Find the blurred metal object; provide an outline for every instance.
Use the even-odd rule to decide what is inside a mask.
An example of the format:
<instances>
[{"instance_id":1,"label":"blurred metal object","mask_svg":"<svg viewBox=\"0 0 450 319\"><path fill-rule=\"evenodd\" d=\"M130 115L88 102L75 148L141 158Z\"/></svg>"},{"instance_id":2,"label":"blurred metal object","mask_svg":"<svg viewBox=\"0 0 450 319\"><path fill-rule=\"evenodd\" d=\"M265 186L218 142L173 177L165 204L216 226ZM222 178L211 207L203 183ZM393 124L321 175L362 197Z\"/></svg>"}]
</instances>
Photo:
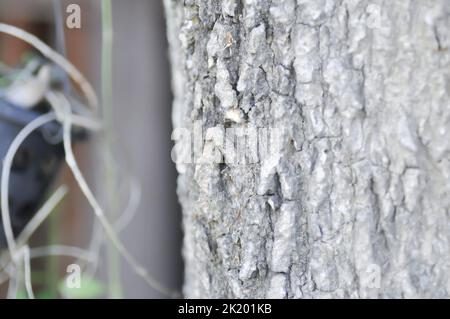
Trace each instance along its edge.
<instances>
[{"instance_id":1,"label":"blurred metal object","mask_svg":"<svg viewBox=\"0 0 450 319\"><path fill-rule=\"evenodd\" d=\"M32 133L23 143L15 155L11 171L9 189L10 196L9 201L12 227L14 235L17 236L32 217L42 200L50 183L55 176L57 172L64 155L63 148L61 143L55 144L48 143L44 136L53 135L57 134L59 130L58 123L52 122L38 130ZM0 157L3 159L11 143L23 127L28 123L39 116L40 113L21 108L4 101L0 99ZM0 247L5 247L6 243L3 226L3 223L0 227Z\"/></svg>"},{"instance_id":2,"label":"blurred metal object","mask_svg":"<svg viewBox=\"0 0 450 319\"><path fill-rule=\"evenodd\" d=\"M12 228L15 236L19 235L41 204L50 184L57 174L64 156L62 141L61 125L55 121L43 126L28 137L20 147L14 158L10 174L9 195L9 200ZM13 140L24 126L43 113L35 110L28 110L8 102L0 98L0 158L3 159ZM78 129L72 133L76 142L87 138L87 133L83 130ZM6 241L3 226L1 222L0 227L0 248L6 247ZM48 107L42 103L36 107L41 110Z\"/></svg>"}]
</instances>

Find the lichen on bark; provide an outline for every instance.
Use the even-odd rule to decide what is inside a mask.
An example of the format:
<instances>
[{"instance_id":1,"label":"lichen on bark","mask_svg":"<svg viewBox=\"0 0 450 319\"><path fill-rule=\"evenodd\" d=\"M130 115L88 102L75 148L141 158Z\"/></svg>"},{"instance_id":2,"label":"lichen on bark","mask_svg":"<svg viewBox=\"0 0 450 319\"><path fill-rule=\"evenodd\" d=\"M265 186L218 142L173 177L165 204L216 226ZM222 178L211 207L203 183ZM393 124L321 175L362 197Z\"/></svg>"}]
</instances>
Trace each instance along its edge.
<instances>
[{"instance_id":1,"label":"lichen on bark","mask_svg":"<svg viewBox=\"0 0 450 319\"><path fill-rule=\"evenodd\" d=\"M174 97L173 108L173 127L194 130L194 123L200 121L203 134L203 149L217 147L204 137L209 128L220 126L227 128L278 128L281 147L258 162L210 162L178 163L178 193L183 211L185 274L184 292L187 297L282 298L450 297L450 7L447 0L426 1L336 0L187 0L183 1L165 0Z\"/></svg>"}]
</instances>

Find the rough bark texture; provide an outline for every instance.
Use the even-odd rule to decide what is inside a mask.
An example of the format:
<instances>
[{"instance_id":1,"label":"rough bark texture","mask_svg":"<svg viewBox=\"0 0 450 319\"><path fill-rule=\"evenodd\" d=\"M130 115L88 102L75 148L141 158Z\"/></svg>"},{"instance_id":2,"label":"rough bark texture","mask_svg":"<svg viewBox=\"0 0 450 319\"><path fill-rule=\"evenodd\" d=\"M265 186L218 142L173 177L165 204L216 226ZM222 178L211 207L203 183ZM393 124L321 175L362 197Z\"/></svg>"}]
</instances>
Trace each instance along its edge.
<instances>
[{"instance_id":1,"label":"rough bark texture","mask_svg":"<svg viewBox=\"0 0 450 319\"><path fill-rule=\"evenodd\" d=\"M248 125L282 128L281 149L260 162L249 164L179 164L178 194L183 208L185 275L184 291L187 297L273 297L277 298L364 297L450 297L450 4L448 0L385 1L347 0L225 0L165 0L174 91L173 126L193 129L195 121L202 120L203 134L212 126L244 127ZM215 147L204 135L205 147Z\"/></svg>"}]
</instances>

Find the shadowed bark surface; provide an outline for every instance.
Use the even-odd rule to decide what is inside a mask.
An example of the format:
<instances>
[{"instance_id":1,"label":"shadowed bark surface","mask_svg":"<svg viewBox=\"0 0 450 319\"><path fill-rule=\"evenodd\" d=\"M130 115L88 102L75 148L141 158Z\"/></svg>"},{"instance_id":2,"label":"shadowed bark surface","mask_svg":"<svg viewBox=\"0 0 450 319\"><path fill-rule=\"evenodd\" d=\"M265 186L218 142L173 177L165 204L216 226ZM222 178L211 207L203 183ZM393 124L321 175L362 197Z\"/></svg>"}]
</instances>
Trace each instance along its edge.
<instances>
[{"instance_id":1,"label":"shadowed bark surface","mask_svg":"<svg viewBox=\"0 0 450 319\"><path fill-rule=\"evenodd\" d=\"M202 132L203 146L194 141L192 147L196 163L187 163L185 152L192 142L178 141L175 151L178 162L178 194L183 210L185 274L184 294L192 298L245 297L302 298L341 297L450 297L450 6L447 0L390 1L342 0L261 0L225 1L203 0L179 1L165 0L174 94L173 127ZM249 128L278 128L280 148L257 161L226 161L230 155L217 140L208 135L208 127ZM224 158L223 163L211 163L211 153Z\"/></svg>"}]
</instances>

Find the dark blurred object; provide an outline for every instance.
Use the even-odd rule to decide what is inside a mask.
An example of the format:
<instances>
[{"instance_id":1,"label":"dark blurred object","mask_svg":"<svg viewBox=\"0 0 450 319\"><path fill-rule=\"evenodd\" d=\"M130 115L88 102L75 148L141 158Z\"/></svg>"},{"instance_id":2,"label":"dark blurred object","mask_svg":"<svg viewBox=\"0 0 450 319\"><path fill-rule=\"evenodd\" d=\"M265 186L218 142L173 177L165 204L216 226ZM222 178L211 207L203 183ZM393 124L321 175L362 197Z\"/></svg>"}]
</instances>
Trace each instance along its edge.
<instances>
[{"instance_id":1,"label":"dark blurred object","mask_svg":"<svg viewBox=\"0 0 450 319\"><path fill-rule=\"evenodd\" d=\"M49 185L56 175L63 159L64 153L62 142L62 129L59 123L53 121L43 126L29 135L20 147L14 157L11 169L9 185L9 202L12 228L15 236L19 235L20 233L36 212L43 200ZM8 103L0 98L0 156L2 162L13 140L25 125L43 114L33 110L27 110ZM0 228L0 249L7 245L2 222ZM77 141L86 137L83 131L73 135ZM36 109L46 109L46 105L39 105Z\"/></svg>"}]
</instances>

